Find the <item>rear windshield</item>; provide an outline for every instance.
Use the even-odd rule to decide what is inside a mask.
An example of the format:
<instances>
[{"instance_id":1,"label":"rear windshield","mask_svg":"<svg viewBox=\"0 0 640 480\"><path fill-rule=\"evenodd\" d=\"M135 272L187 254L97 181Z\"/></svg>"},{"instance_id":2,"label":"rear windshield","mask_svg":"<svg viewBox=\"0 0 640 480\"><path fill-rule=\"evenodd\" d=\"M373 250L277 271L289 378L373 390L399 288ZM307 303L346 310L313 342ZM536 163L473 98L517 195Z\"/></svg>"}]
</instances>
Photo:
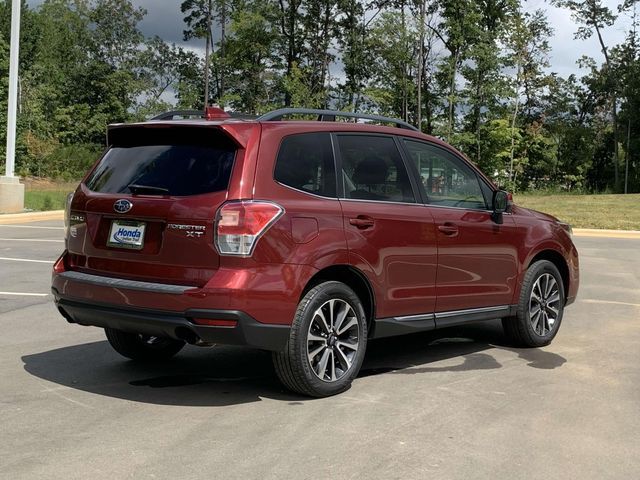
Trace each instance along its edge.
<instances>
[{"instance_id":1,"label":"rear windshield","mask_svg":"<svg viewBox=\"0 0 640 480\"><path fill-rule=\"evenodd\" d=\"M228 185L236 152L236 148L232 141L221 132L211 128L149 128L133 127L110 131L110 147L86 182L87 187L94 192L105 193L136 193L181 196L187 196L226 190Z\"/></svg>"}]
</instances>

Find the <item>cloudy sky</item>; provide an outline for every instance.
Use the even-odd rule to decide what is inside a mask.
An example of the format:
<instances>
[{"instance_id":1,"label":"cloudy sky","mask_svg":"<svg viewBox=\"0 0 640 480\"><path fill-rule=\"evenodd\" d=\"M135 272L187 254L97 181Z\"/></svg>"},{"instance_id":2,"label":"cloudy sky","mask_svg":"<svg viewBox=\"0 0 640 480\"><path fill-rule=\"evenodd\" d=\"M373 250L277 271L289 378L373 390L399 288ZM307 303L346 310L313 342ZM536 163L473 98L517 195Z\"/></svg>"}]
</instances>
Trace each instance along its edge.
<instances>
[{"instance_id":1,"label":"cloudy sky","mask_svg":"<svg viewBox=\"0 0 640 480\"><path fill-rule=\"evenodd\" d=\"M555 32L554 36L551 40L552 49L550 62L552 71L565 77L572 73L581 74L575 62L583 55L588 55L594 58L600 63L603 59L596 37L586 41L574 40L573 36L577 28L571 20L570 14L566 10L553 7L543 0L527 0L525 4L526 10L544 9ZM167 41L183 44L182 33L184 26L179 6L182 0L133 0L134 5L147 9L147 15L140 25L142 32L147 36L157 35ZM604 40L609 45L613 45L624 40L625 32L631 22L625 17L621 17L614 26L604 31ZM616 12L618 2L614 0L604 0L604 4ZM43 2L42 0L27 0L31 7ZM189 46L193 48L199 48L198 42L189 42Z\"/></svg>"}]
</instances>

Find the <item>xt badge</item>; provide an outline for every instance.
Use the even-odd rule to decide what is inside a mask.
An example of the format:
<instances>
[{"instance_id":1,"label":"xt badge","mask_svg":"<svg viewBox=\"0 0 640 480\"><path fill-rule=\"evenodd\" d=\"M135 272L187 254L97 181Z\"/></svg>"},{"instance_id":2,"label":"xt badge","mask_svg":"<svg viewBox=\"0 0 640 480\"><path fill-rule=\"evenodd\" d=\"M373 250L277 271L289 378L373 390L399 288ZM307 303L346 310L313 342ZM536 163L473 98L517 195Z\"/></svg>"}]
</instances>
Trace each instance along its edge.
<instances>
[{"instance_id":1,"label":"xt badge","mask_svg":"<svg viewBox=\"0 0 640 480\"><path fill-rule=\"evenodd\" d=\"M204 236L206 230L206 226L198 225L171 224L170 224L167 225L168 229L172 230L185 231L186 237L191 238L199 238Z\"/></svg>"}]
</instances>

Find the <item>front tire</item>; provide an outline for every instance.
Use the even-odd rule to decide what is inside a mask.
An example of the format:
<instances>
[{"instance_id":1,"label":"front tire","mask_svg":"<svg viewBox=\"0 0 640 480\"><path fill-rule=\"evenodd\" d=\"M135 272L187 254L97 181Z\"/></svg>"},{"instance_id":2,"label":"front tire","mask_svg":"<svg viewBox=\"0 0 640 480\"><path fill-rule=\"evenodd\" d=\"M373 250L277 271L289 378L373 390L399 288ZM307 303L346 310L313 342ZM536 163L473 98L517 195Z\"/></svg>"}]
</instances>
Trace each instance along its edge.
<instances>
[{"instance_id":1,"label":"front tire","mask_svg":"<svg viewBox=\"0 0 640 480\"><path fill-rule=\"evenodd\" d=\"M184 347L185 343L179 340L169 338L152 336L126 332L110 328L105 328L106 336L110 344L119 354L130 359L140 361L151 361L164 360L173 357Z\"/></svg>"},{"instance_id":2,"label":"front tire","mask_svg":"<svg viewBox=\"0 0 640 480\"><path fill-rule=\"evenodd\" d=\"M366 317L360 299L349 287L340 282L331 281L320 284L309 291L299 303L292 325L289 339L284 351L273 354L273 362L276 373L280 380L288 389L301 394L316 397L326 397L346 391L356 377L363 362L367 341L367 328Z\"/></svg>"},{"instance_id":3,"label":"front tire","mask_svg":"<svg viewBox=\"0 0 640 480\"><path fill-rule=\"evenodd\" d=\"M556 266L549 261L541 260L531 265L525 274L518 305L516 316L503 319L502 323L507 337L511 342L519 346L534 347L549 345L558 332L562 320L565 302L565 293L562 278Z\"/></svg>"}]
</instances>

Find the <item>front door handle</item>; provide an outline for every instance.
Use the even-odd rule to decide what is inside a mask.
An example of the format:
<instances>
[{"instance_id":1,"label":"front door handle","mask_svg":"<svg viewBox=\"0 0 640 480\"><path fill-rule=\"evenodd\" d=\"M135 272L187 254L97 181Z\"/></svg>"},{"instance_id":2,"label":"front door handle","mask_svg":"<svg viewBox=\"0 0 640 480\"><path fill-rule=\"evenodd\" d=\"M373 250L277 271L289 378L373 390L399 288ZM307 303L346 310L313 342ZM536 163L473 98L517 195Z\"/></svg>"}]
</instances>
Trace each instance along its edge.
<instances>
[{"instance_id":1,"label":"front door handle","mask_svg":"<svg viewBox=\"0 0 640 480\"><path fill-rule=\"evenodd\" d=\"M438 230L444 234L448 236L457 236L459 232L459 230L457 226L451 223L445 223L445 224L438 226Z\"/></svg>"},{"instance_id":2,"label":"front door handle","mask_svg":"<svg viewBox=\"0 0 640 480\"><path fill-rule=\"evenodd\" d=\"M374 219L367 216L361 215L356 218L350 218L349 221L350 224L357 227L359 229L365 229L370 228L374 226Z\"/></svg>"}]
</instances>

